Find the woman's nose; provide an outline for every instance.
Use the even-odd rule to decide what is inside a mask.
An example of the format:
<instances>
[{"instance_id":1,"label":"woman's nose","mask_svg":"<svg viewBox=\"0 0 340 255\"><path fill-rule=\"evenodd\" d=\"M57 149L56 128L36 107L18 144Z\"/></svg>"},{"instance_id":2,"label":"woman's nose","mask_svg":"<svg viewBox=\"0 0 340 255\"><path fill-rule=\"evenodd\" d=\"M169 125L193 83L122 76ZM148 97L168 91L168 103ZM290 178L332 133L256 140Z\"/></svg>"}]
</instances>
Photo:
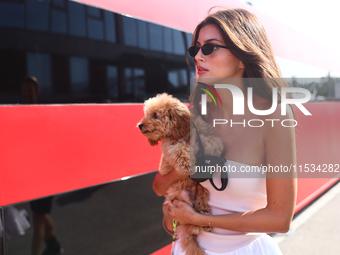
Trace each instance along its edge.
<instances>
[{"instance_id":1,"label":"woman's nose","mask_svg":"<svg viewBox=\"0 0 340 255\"><path fill-rule=\"evenodd\" d=\"M195 57L195 60L198 61L204 61L205 59L205 58L202 52L201 48L200 48Z\"/></svg>"}]
</instances>

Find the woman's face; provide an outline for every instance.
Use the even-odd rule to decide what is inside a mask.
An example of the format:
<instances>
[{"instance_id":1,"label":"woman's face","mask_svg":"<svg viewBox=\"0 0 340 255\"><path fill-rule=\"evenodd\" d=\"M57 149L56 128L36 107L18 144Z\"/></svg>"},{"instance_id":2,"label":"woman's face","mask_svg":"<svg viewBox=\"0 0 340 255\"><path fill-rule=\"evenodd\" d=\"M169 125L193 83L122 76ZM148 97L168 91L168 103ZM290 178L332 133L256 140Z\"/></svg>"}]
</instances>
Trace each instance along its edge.
<instances>
[{"instance_id":1,"label":"woman's face","mask_svg":"<svg viewBox=\"0 0 340 255\"><path fill-rule=\"evenodd\" d=\"M201 48L195 57L196 67L196 72L197 78L242 78L244 71L244 64L231 53L229 49L221 48L217 48L209 55L203 55ZM207 43L211 43L219 45L226 46L223 40L223 38L220 32L216 26L212 24L210 24L201 28L196 45L197 46L201 46Z\"/></svg>"}]
</instances>

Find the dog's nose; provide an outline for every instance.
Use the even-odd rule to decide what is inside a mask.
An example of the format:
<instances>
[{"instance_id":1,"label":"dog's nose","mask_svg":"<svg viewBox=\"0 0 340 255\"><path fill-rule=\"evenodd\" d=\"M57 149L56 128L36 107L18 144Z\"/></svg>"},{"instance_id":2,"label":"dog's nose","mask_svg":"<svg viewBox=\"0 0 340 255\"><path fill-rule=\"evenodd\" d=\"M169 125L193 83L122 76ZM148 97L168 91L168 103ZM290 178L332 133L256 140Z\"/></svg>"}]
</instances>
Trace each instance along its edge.
<instances>
[{"instance_id":1,"label":"dog's nose","mask_svg":"<svg viewBox=\"0 0 340 255\"><path fill-rule=\"evenodd\" d=\"M139 125L138 126L140 130L143 128L143 124L141 124Z\"/></svg>"}]
</instances>

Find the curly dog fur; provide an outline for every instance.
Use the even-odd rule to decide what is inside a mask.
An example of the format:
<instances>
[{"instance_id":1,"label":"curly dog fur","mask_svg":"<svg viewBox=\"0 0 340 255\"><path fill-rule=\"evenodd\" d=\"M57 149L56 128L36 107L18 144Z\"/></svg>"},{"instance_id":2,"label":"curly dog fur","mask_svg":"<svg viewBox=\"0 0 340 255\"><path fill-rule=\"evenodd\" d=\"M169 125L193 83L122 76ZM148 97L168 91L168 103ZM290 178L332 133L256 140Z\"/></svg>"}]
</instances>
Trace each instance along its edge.
<instances>
[{"instance_id":1,"label":"curly dog fur","mask_svg":"<svg viewBox=\"0 0 340 255\"><path fill-rule=\"evenodd\" d=\"M172 184L167 192L165 203L169 204L175 199L183 201L189 204L198 212L204 214L211 214L211 210L208 205L209 193L205 188L198 183L191 180L189 175L194 173L196 160L195 157L199 151L197 141L192 141L190 147L190 112L188 107L175 98L170 95L163 93L144 102L144 117L137 125L140 129L141 133L146 136L150 145L155 146L161 141L161 145L162 155L159 168L159 172L163 175L167 174L173 170L180 171L188 175L186 179ZM183 249L187 255L200 255L205 253L196 240L196 236L203 231L210 231L211 227L206 226L184 225L179 225L177 229L177 233ZM205 151L206 155L221 155L223 148L222 141L213 136L211 126L200 117L191 117L198 129Z\"/></svg>"}]
</instances>

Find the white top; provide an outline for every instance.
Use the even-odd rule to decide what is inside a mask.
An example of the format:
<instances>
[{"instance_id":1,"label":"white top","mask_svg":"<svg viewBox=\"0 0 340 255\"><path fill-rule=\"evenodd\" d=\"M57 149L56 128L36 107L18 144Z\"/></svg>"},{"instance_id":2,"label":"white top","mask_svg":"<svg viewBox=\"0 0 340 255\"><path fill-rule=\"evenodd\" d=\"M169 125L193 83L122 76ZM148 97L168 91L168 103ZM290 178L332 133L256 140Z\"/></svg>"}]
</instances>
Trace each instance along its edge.
<instances>
[{"instance_id":1,"label":"white top","mask_svg":"<svg viewBox=\"0 0 340 255\"><path fill-rule=\"evenodd\" d=\"M237 172L228 172L228 184L225 190L219 191L213 188L209 180L201 183L204 187L208 189L210 195L209 202L213 215L229 214L233 213L244 212L264 208L267 202L266 189L266 180L265 175L251 173L252 178L244 178L249 175L243 173L240 178L240 171L251 166L233 161L228 160L225 164L225 166L230 167ZM248 233L240 232L217 228L213 228L212 232L203 232L197 236L197 240L202 248L213 252L226 252L234 250L247 245L263 234L261 233ZM213 173L213 181L218 188L221 187L220 173Z\"/></svg>"}]
</instances>

